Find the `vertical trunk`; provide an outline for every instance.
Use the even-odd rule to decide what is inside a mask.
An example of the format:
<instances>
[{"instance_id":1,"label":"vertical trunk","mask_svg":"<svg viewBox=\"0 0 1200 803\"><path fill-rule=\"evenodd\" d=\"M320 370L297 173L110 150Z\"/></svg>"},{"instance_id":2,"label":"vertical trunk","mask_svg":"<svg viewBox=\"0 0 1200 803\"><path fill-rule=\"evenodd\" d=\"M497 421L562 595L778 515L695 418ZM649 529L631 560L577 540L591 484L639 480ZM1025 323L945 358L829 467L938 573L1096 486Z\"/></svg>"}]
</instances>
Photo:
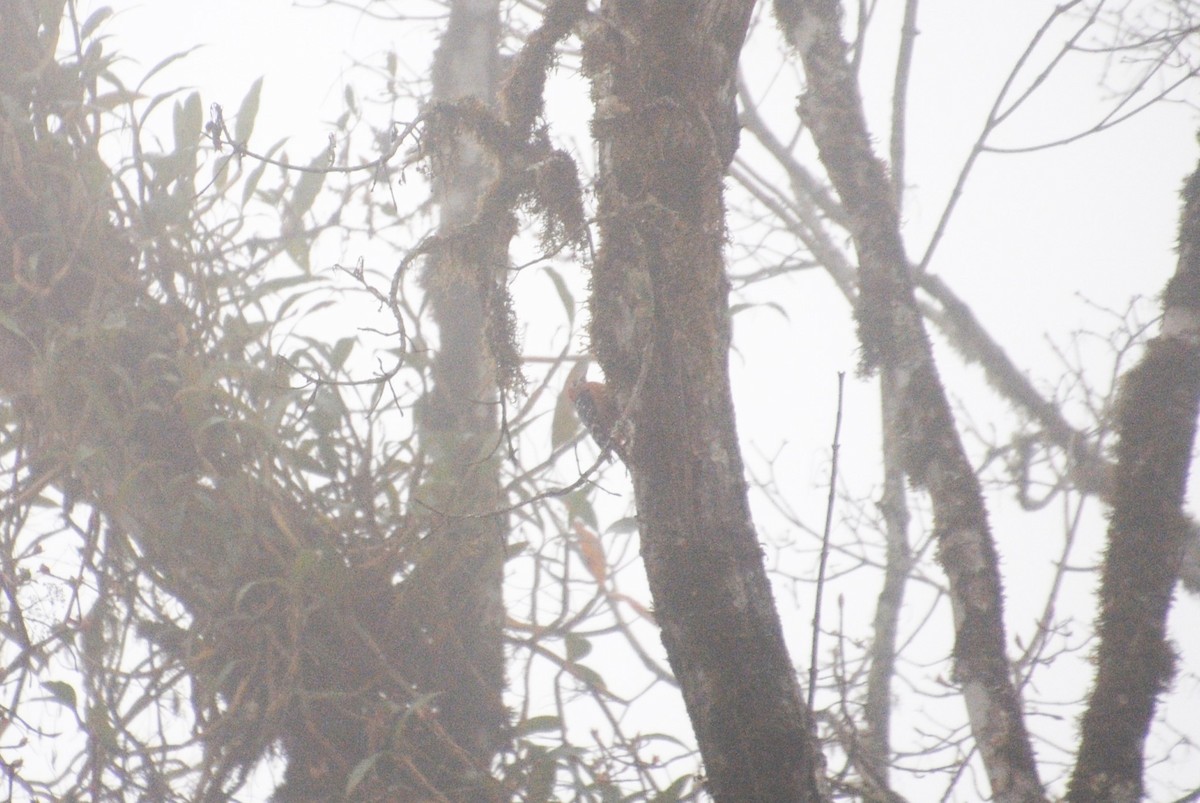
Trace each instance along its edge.
<instances>
[{"instance_id":1,"label":"vertical trunk","mask_svg":"<svg viewBox=\"0 0 1200 803\"><path fill-rule=\"evenodd\" d=\"M881 504L887 544L884 583L877 603L864 710L864 716L867 727L864 739L869 782L887 788L891 755L890 732L892 701L892 680L894 676L899 619L911 567L911 556L908 540L908 513L901 438L902 426L894 381L890 370L885 368L881 373L881 408L883 423L884 490Z\"/></svg>"},{"instance_id":2,"label":"vertical trunk","mask_svg":"<svg viewBox=\"0 0 1200 803\"><path fill-rule=\"evenodd\" d=\"M1174 672L1174 653L1166 637L1166 620L1184 549L1188 523L1182 509L1200 408L1200 173L1198 169L1186 185L1180 231L1180 257L1176 274L1166 287L1162 333L1150 343L1141 362L1125 376L1118 406L1117 432L1119 439L1108 543L1101 579L1096 681L1082 723L1080 752L1067 797L1072 801L1137 801L1143 794L1144 743L1160 692L1164 691Z\"/></svg>"},{"instance_id":3,"label":"vertical trunk","mask_svg":"<svg viewBox=\"0 0 1200 803\"><path fill-rule=\"evenodd\" d=\"M429 462L421 500L436 512L424 552L405 590L421 601L411 625L416 641L424 646L413 677L422 693L435 693L440 725L479 770L486 771L501 742L505 719L501 695L504 681L502 588L505 532L504 518L461 516L500 507L498 446L501 442L497 420L495 373L484 330L484 305L475 271L505 270L507 238L492 237L481 264L465 264L463 248L435 249L423 276L439 338L432 364L433 388L420 407L419 434ZM473 100L487 106L495 103L498 82L499 10L497 0L454 0L433 67L434 102ZM441 143L434 167L434 198L439 210L441 232L448 238L475 218L480 199L495 176L490 161L473 139L459 137ZM441 790L453 799L482 800L455 752L433 743L426 758Z\"/></svg>"},{"instance_id":4,"label":"vertical trunk","mask_svg":"<svg viewBox=\"0 0 1200 803\"><path fill-rule=\"evenodd\" d=\"M749 0L644 2L605 0L601 21L585 43L585 69L592 81L596 110L594 129L601 153L599 215L602 243L593 271L592 347L634 427L631 464L644 559L664 644L695 730L712 791L718 800L818 800L819 758L808 713L786 649L749 510L734 422L727 363L730 338L727 283L722 252L725 232L722 180L736 146L735 67L753 3Z\"/></svg>"},{"instance_id":5,"label":"vertical trunk","mask_svg":"<svg viewBox=\"0 0 1200 803\"><path fill-rule=\"evenodd\" d=\"M927 488L934 511L939 560L947 574L955 626L955 680L962 685L968 716L996 800L1018 803L1044 799L1031 746L1007 659L1000 576L980 487L960 440L914 296L894 195L884 167L872 151L859 93L841 33L841 9L836 0L776 0L775 7L784 34L802 59L808 86L799 109L813 136L823 163L846 211L859 262L860 295L856 314L866 367L890 369L900 411L904 469L912 483Z\"/></svg>"}]
</instances>

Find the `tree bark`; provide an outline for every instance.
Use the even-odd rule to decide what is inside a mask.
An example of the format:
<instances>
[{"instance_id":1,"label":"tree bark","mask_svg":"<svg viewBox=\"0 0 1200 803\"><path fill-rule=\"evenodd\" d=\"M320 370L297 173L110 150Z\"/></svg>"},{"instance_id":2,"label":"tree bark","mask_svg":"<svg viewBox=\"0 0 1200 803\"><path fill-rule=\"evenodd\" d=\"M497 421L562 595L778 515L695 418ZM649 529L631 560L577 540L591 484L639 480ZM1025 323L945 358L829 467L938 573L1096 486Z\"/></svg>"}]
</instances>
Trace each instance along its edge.
<instances>
[{"instance_id":1,"label":"tree bark","mask_svg":"<svg viewBox=\"0 0 1200 803\"><path fill-rule=\"evenodd\" d=\"M503 708L504 668L503 643L504 606L502 592L506 523L503 516L474 517L479 512L500 509L499 448L501 444L494 365L486 338L484 303L475 271L507 271L507 237L491 237L481 264L463 264L464 248L436 248L429 256L423 279L439 338L432 362L433 387L419 407L418 432L428 463L420 492L423 503L436 512L430 523L427 551L409 579L409 592L422 599L412 626L428 644L416 681L424 692L438 694L437 704L447 735L473 758L478 767L488 767L502 742L507 717ZM468 98L494 108L498 89L500 20L497 0L452 0L446 28L432 65L434 103L454 103ZM441 140L434 161L434 199L439 211L441 240L448 242L475 217L482 196L495 177L493 163L479 145L466 135ZM454 777L464 768L449 760L442 788L474 788ZM478 789L461 799L477 800Z\"/></svg>"},{"instance_id":2,"label":"tree bark","mask_svg":"<svg viewBox=\"0 0 1200 803\"><path fill-rule=\"evenodd\" d=\"M892 750L890 734L892 705L892 682L895 676L899 625L905 591L912 567L912 557L908 537L909 514L904 470L901 411L890 369L883 368L880 381L884 476L883 497L880 502L887 546L883 586L879 594L873 626L874 636L870 649L870 661L863 712L866 730L862 740L866 755L865 763L875 783L887 789Z\"/></svg>"},{"instance_id":3,"label":"tree bark","mask_svg":"<svg viewBox=\"0 0 1200 803\"><path fill-rule=\"evenodd\" d=\"M1067 796L1070 801L1137 801L1143 794L1144 745L1159 697L1174 675L1175 654L1166 636L1167 617L1189 529L1183 506L1200 408L1200 168L1186 185L1180 230L1180 255L1177 271L1166 287L1162 332L1148 346L1143 359L1124 377L1117 408L1117 461L1108 544L1102 571L1098 622L1097 677L1082 721L1080 751Z\"/></svg>"},{"instance_id":4,"label":"tree bark","mask_svg":"<svg viewBox=\"0 0 1200 803\"><path fill-rule=\"evenodd\" d=\"M912 483L927 489L933 506L939 559L948 576L955 629L955 680L961 684L971 726L996 800L1027 803L1044 797L1006 653L1000 576L980 487L957 432L915 299L894 195L884 167L872 151L859 92L841 32L841 8L835 0L775 0L775 10L784 34L803 62L808 87L799 110L816 143L821 160L849 218L849 228L859 259L859 297L856 315L866 369L890 368L899 401L905 471Z\"/></svg>"},{"instance_id":5,"label":"tree bark","mask_svg":"<svg viewBox=\"0 0 1200 803\"><path fill-rule=\"evenodd\" d=\"M725 231L722 180L736 147L735 70L753 0L665 1L606 0L585 45L585 70L592 81L595 104L594 132L600 148L599 223L602 240L593 269L592 346L633 427L631 468L645 564L665 647L695 730L711 791L718 800L820 800L821 760L776 613L748 505L727 372L730 337L727 281L722 253Z\"/></svg>"}]
</instances>

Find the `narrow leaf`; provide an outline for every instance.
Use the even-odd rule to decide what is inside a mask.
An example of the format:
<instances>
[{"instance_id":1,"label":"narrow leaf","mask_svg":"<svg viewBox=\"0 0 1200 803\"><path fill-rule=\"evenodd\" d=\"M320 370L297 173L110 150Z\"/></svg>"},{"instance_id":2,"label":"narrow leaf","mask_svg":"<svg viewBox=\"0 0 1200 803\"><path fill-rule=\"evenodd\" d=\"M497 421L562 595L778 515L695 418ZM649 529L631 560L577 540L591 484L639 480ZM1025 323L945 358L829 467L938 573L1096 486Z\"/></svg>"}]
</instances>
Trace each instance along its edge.
<instances>
[{"instance_id":1,"label":"narrow leaf","mask_svg":"<svg viewBox=\"0 0 1200 803\"><path fill-rule=\"evenodd\" d=\"M156 74L177 61L184 58L200 47L199 44L184 51L170 55L159 62L147 72L136 88L139 90Z\"/></svg>"},{"instance_id":2,"label":"narrow leaf","mask_svg":"<svg viewBox=\"0 0 1200 803\"><path fill-rule=\"evenodd\" d=\"M542 715L528 718L517 723L514 729L515 735L520 736L524 736L538 732L557 731L562 729L562 721L558 716L548 715Z\"/></svg>"},{"instance_id":3,"label":"narrow leaf","mask_svg":"<svg viewBox=\"0 0 1200 803\"><path fill-rule=\"evenodd\" d=\"M357 763L347 777L347 782L345 792L346 797L351 797L357 788L365 778L374 768L380 757L380 753L375 753Z\"/></svg>"},{"instance_id":4,"label":"narrow leaf","mask_svg":"<svg viewBox=\"0 0 1200 803\"><path fill-rule=\"evenodd\" d=\"M236 142L243 145L248 142L251 135L259 108L261 91L264 78L260 76L253 84L241 104L237 113L234 134Z\"/></svg>"},{"instance_id":5,"label":"narrow leaf","mask_svg":"<svg viewBox=\"0 0 1200 803\"><path fill-rule=\"evenodd\" d=\"M353 337L343 337L337 341L330 357L330 367L335 370L341 369L350 355L357 342L357 338Z\"/></svg>"},{"instance_id":6,"label":"narrow leaf","mask_svg":"<svg viewBox=\"0 0 1200 803\"><path fill-rule=\"evenodd\" d=\"M556 403L554 414L552 421L551 442L552 449L556 449L568 442L577 435L580 426L573 406L564 394L560 394Z\"/></svg>"},{"instance_id":7,"label":"narrow leaf","mask_svg":"<svg viewBox=\"0 0 1200 803\"><path fill-rule=\"evenodd\" d=\"M303 217L311 208L326 178L326 172L303 172L292 195L290 211L298 218ZM328 161L326 156L322 155L310 162L309 167L318 170L326 166Z\"/></svg>"},{"instance_id":8,"label":"narrow leaf","mask_svg":"<svg viewBox=\"0 0 1200 803\"><path fill-rule=\"evenodd\" d=\"M566 282L558 271L550 267L545 267L544 271L553 284L562 304L568 318L568 322L573 324L576 310L575 298L567 286Z\"/></svg>"},{"instance_id":9,"label":"narrow leaf","mask_svg":"<svg viewBox=\"0 0 1200 803\"><path fill-rule=\"evenodd\" d=\"M110 7L105 6L98 9L90 15L81 27L80 32L80 39L86 39L90 37L104 20L111 16L114 13Z\"/></svg>"}]
</instances>

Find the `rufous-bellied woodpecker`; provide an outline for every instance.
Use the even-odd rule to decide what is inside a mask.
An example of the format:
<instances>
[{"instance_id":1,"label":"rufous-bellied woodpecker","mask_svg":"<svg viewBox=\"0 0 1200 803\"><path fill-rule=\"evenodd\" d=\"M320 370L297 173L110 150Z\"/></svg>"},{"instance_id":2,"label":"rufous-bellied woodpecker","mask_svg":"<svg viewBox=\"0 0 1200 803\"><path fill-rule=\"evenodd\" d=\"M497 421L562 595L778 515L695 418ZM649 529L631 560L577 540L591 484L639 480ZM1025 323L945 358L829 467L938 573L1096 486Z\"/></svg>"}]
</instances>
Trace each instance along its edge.
<instances>
[{"instance_id":1,"label":"rufous-bellied woodpecker","mask_svg":"<svg viewBox=\"0 0 1200 803\"><path fill-rule=\"evenodd\" d=\"M564 393L573 406L578 417L601 449L609 448L624 464L629 465L628 447L629 443L627 428L620 419L621 411L614 394L608 386L602 383L587 380L588 360L580 360L569 373L564 388Z\"/></svg>"}]
</instances>

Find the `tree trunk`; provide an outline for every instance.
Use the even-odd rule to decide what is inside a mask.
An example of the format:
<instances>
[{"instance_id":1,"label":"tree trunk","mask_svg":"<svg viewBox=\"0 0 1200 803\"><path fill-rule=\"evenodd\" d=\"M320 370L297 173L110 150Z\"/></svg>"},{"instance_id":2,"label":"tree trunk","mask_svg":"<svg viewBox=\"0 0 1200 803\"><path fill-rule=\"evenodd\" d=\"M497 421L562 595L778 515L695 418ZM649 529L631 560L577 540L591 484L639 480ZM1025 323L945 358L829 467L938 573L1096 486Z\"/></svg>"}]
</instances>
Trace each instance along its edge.
<instances>
[{"instance_id":1,"label":"tree trunk","mask_svg":"<svg viewBox=\"0 0 1200 803\"><path fill-rule=\"evenodd\" d=\"M1182 509L1200 408L1200 168L1187 182L1181 219L1179 264L1165 292L1162 333L1150 343L1141 362L1124 377L1117 408L1117 461L1108 544L1101 578L1096 681L1082 722L1080 751L1067 798L1072 801L1138 801L1143 793L1144 745L1158 699L1174 675L1175 655L1166 637L1167 618L1188 531L1188 521Z\"/></svg>"},{"instance_id":2,"label":"tree trunk","mask_svg":"<svg viewBox=\"0 0 1200 803\"><path fill-rule=\"evenodd\" d=\"M420 493L422 502L435 511L425 552L409 580L408 592L420 598L419 614L410 624L427 643L416 681L424 692L439 694L436 703L445 732L483 768L488 767L502 740L506 719L502 699L504 680L502 588L506 523L503 516L473 517L480 512L500 509L499 452L502 440L499 430L495 373L484 331L484 304L473 271L502 271L507 267L507 238L492 237L487 258L478 265L463 264L461 248L435 249L429 257L423 278L439 338L432 362L433 388L419 408L418 433L429 463ZM497 0L454 0L433 67L433 98L436 104L472 99L486 106L494 105L498 89L500 20ZM496 176L482 148L467 136L442 141L434 163L434 199L439 209L441 238L447 242L475 217L481 196ZM443 790L463 785L452 779L464 770L443 749L447 773ZM460 799L479 800L477 790Z\"/></svg>"},{"instance_id":3,"label":"tree trunk","mask_svg":"<svg viewBox=\"0 0 1200 803\"><path fill-rule=\"evenodd\" d=\"M602 240L593 271L592 344L601 366L633 425L631 465L644 560L664 643L697 736L711 790L718 800L818 801L820 762L812 727L783 639L750 513L734 421L727 364L730 341L728 286L722 253L725 230L722 182L736 146L735 68L753 3L749 0L644 2L605 0L599 21L585 42L585 70L592 81L596 112L594 128L601 156L598 216Z\"/></svg>"},{"instance_id":4,"label":"tree trunk","mask_svg":"<svg viewBox=\"0 0 1200 803\"><path fill-rule=\"evenodd\" d=\"M880 503L887 545L884 577L876 608L863 714L866 728L863 738L866 766L869 770L870 782L887 790L892 751L890 735L892 704L892 683L895 676L899 626L905 591L912 567L908 528L909 520L903 456L901 409L890 369L883 368L880 381L884 478L883 498Z\"/></svg>"}]
</instances>

